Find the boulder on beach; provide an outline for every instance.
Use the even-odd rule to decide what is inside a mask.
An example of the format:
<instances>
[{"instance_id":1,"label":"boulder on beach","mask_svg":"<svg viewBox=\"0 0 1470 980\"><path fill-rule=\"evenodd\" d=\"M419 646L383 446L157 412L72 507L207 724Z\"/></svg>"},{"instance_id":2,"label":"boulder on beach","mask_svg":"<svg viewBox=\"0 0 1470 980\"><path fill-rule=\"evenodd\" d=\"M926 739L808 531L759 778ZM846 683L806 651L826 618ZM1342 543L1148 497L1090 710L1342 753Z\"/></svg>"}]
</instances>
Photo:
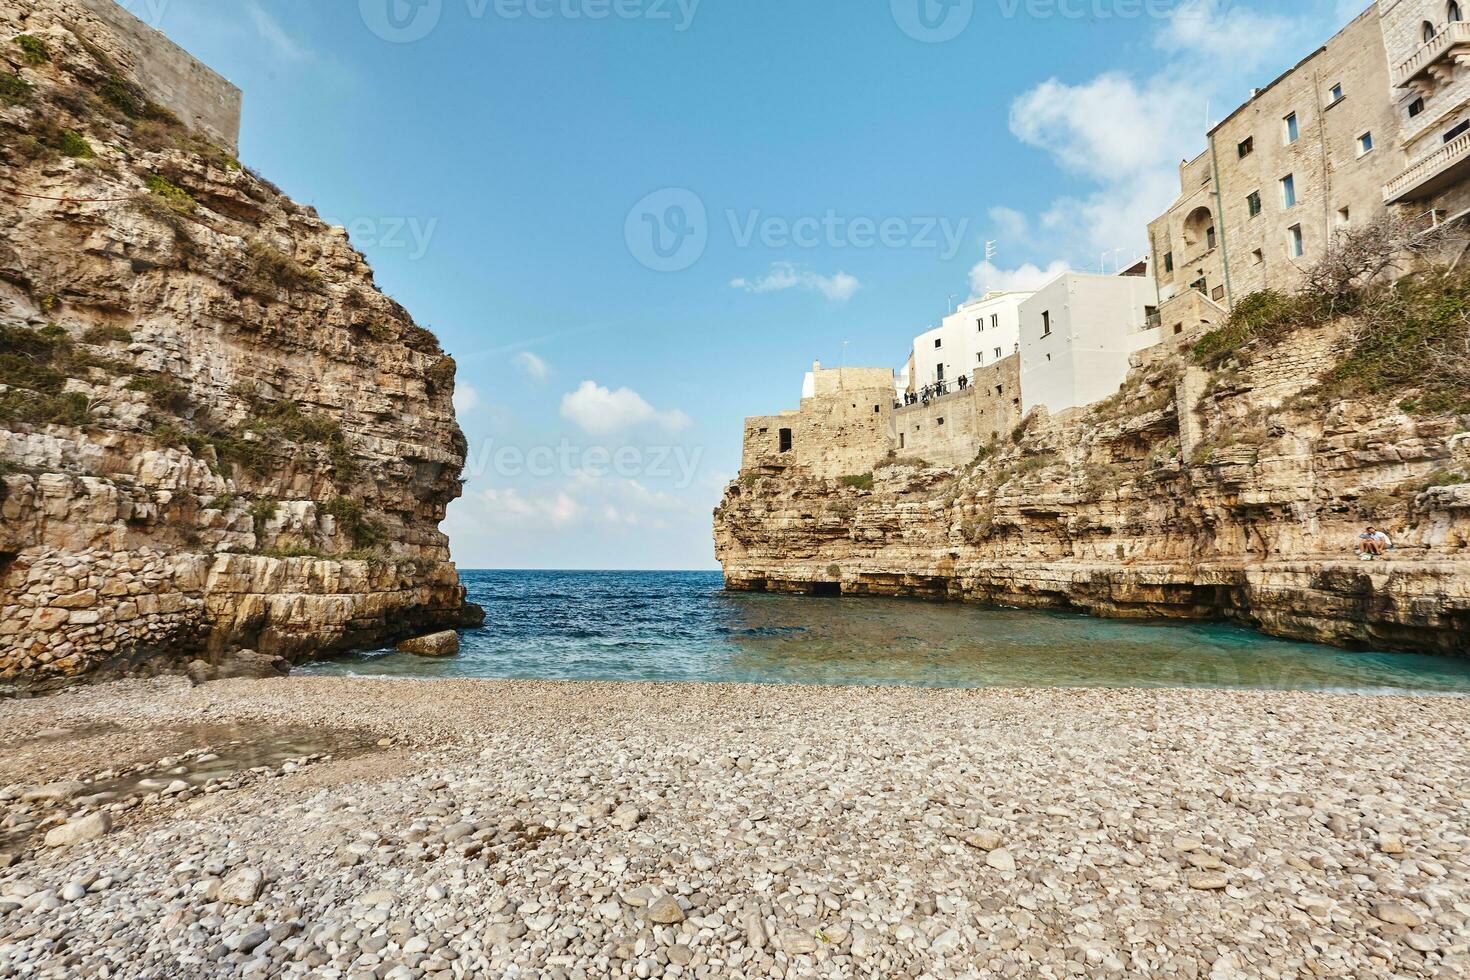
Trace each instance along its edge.
<instances>
[{"instance_id":1,"label":"boulder on beach","mask_svg":"<svg viewBox=\"0 0 1470 980\"><path fill-rule=\"evenodd\" d=\"M426 657L444 657L456 655L459 651L459 635L453 630L440 632L402 641L395 647L398 651Z\"/></svg>"}]
</instances>

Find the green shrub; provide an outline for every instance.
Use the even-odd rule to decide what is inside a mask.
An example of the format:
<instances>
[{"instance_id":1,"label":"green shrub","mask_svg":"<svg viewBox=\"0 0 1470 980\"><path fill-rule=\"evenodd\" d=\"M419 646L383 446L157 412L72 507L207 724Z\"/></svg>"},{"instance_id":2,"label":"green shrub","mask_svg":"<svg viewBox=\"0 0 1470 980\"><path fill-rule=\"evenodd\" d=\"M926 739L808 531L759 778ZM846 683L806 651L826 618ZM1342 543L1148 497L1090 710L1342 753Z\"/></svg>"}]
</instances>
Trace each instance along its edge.
<instances>
[{"instance_id":1,"label":"green shrub","mask_svg":"<svg viewBox=\"0 0 1470 980\"><path fill-rule=\"evenodd\" d=\"M1432 473L1424 485L1423 489L1427 490L1439 487L1459 485L1470 482L1470 478L1462 472L1440 469Z\"/></svg>"},{"instance_id":2,"label":"green shrub","mask_svg":"<svg viewBox=\"0 0 1470 980\"><path fill-rule=\"evenodd\" d=\"M71 130L63 130L59 135L59 144L58 148L62 155L76 159L93 159L95 154L88 141L78 132Z\"/></svg>"},{"instance_id":3,"label":"green shrub","mask_svg":"<svg viewBox=\"0 0 1470 980\"><path fill-rule=\"evenodd\" d=\"M258 240L253 240L247 244L247 255L251 269L260 284L289 290L315 290L322 286L322 277L320 273L303 265L294 258L266 243Z\"/></svg>"},{"instance_id":4,"label":"green shrub","mask_svg":"<svg viewBox=\"0 0 1470 980\"><path fill-rule=\"evenodd\" d=\"M33 36L26 34L20 34L13 40L23 50L26 62L34 66L50 61L50 54L43 42Z\"/></svg>"},{"instance_id":5,"label":"green shrub","mask_svg":"<svg viewBox=\"0 0 1470 980\"><path fill-rule=\"evenodd\" d=\"M1294 330L1319 325L1327 315L1326 301L1322 297L1308 293L1290 295L1268 289L1248 295L1237 304L1223 326L1207 333L1196 342L1192 348L1193 360L1199 365L1213 368L1218 366L1253 340L1260 338L1269 342L1279 340Z\"/></svg>"},{"instance_id":6,"label":"green shrub","mask_svg":"<svg viewBox=\"0 0 1470 980\"><path fill-rule=\"evenodd\" d=\"M452 389L457 369L457 365L453 358L446 356L433 363L425 372L426 385L430 393L435 393Z\"/></svg>"},{"instance_id":7,"label":"green shrub","mask_svg":"<svg viewBox=\"0 0 1470 980\"><path fill-rule=\"evenodd\" d=\"M350 536L356 549L371 549L381 544L385 538L382 528L364 516L361 504L356 500L345 497L338 497L317 506L323 513L334 518L340 528Z\"/></svg>"},{"instance_id":8,"label":"green shrub","mask_svg":"<svg viewBox=\"0 0 1470 980\"><path fill-rule=\"evenodd\" d=\"M149 175L145 181L146 187L156 201L170 211L180 215L192 215L197 206L192 196L185 190L175 185L162 175L155 173Z\"/></svg>"},{"instance_id":9,"label":"green shrub","mask_svg":"<svg viewBox=\"0 0 1470 980\"><path fill-rule=\"evenodd\" d=\"M863 490L871 490L874 484L874 478L872 472L866 474L849 476L845 476L841 478L841 483L847 487Z\"/></svg>"},{"instance_id":10,"label":"green shrub","mask_svg":"<svg viewBox=\"0 0 1470 980\"><path fill-rule=\"evenodd\" d=\"M264 534L267 522L273 518L279 509L279 501L269 498L262 498L253 502L246 511L252 519L255 535L259 538Z\"/></svg>"},{"instance_id":11,"label":"green shrub","mask_svg":"<svg viewBox=\"0 0 1470 980\"><path fill-rule=\"evenodd\" d=\"M87 398L79 393L53 393L16 389L0 393L0 423L55 424L79 427L85 425L89 419Z\"/></svg>"},{"instance_id":12,"label":"green shrub","mask_svg":"<svg viewBox=\"0 0 1470 980\"><path fill-rule=\"evenodd\" d=\"M33 86L17 75L0 72L0 105L17 105L30 100L33 90Z\"/></svg>"},{"instance_id":13,"label":"green shrub","mask_svg":"<svg viewBox=\"0 0 1470 980\"><path fill-rule=\"evenodd\" d=\"M183 414L190 406L188 391L169 374L157 374L155 375L140 375L131 379L127 386L128 390L145 393L153 406L157 409L175 416Z\"/></svg>"},{"instance_id":14,"label":"green shrub","mask_svg":"<svg viewBox=\"0 0 1470 980\"><path fill-rule=\"evenodd\" d=\"M244 424L244 428L264 436L278 438L294 444L309 443L330 443L342 439L341 425L329 416L303 411L297 403L287 400L271 402L252 396L249 399L251 415Z\"/></svg>"},{"instance_id":15,"label":"green shrub","mask_svg":"<svg viewBox=\"0 0 1470 980\"><path fill-rule=\"evenodd\" d=\"M116 325L90 327L83 335L82 339L84 343L95 345L103 345L114 342L131 343L132 335L127 329Z\"/></svg>"},{"instance_id":16,"label":"green shrub","mask_svg":"<svg viewBox=\"0 0 1470 980\"><path fill-rule=\"evenodd\" d=\"M1470 414L1470 366L1465 355L1470 346L1470 276L1432 272L1405 278L1369 299L1355 315L1359 326L1352 346L1328 377L1326 387L1336 395L1383 395L1400 400L1400 407L1413 414Z\"/></svg>"},{"instance_id":17,"label":"green shrub","mask_svg":"<svg viewBox=\"0 0 1470 980\"><path fill-rule=\"evenodd\" d=\"M397 332L392 325L380 322L372 322L366 327L367 333L375 340L382 342L391 341L397 337Z\"/></svg>"}]
</instances>

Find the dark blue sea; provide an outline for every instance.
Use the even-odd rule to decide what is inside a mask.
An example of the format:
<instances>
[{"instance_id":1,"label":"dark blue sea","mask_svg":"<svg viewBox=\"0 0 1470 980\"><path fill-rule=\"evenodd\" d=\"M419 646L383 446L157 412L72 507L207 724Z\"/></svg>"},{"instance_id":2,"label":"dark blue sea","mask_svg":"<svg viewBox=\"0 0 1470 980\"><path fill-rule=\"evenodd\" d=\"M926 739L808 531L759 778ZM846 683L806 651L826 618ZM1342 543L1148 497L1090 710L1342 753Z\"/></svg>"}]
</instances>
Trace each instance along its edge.
<instances>
[{"instance_id":1,"label":"dark blue sea","mask_svg":"<svg viewBox=\"0 0 1470 980\"><path fill-rule=\"evenodd\" d=\"M815 598L725 592L718 572L465 571L462 575L471 599L487 611L485 628L463 632L460 657L436 661L387 651L351 655L302 668L303 673L365 676L969 687L992 686L1191 687L1470 694L1470 659L1399 654L1347 652L1322 646L1284 641L1232 626L1103 620L1076 615L897 599Z\"/></svg>"}]
</instances>

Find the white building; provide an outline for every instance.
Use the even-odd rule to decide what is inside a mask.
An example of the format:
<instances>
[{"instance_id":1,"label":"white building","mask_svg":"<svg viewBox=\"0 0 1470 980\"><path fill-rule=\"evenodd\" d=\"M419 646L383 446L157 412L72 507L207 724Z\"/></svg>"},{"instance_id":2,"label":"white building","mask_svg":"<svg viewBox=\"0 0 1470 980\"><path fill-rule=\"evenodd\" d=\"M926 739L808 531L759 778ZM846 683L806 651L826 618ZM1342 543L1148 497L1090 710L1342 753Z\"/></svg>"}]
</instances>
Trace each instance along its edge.
<instances>
[{"instance_id":1,"label":"white building","mask_svg":"<svg viewBox=\"0 0 1470 980\"><path fill-rule=\"evenodd\" d=\"M974 370L991 365L1015 352L1019 338L1021 305L1032 294L1027 292L1003 292L996 291L961 305L956 312L946 317L938 327L922 334L915 339L913 347L913 369L907 380L916 390L940 381L952 382L962 375L970 375Z\"/></svg>"},{"instance_id":2,"label":"white building","mask_svg":"<svg viewBox=\"0 0 1470 980\"><path fill-rule=\"evenodd\" d=\"M1025 414L1042 404L1053 414L1094 403L1117 393L1128 373L1130 354L1161 342L1161 330L1148 324L1157 303L1154 284L1148 276L1128 275L1109 276L1071 272L1063 274L1030 296L1020 305L1021 390Z\"/></svg>"}]
</instances>

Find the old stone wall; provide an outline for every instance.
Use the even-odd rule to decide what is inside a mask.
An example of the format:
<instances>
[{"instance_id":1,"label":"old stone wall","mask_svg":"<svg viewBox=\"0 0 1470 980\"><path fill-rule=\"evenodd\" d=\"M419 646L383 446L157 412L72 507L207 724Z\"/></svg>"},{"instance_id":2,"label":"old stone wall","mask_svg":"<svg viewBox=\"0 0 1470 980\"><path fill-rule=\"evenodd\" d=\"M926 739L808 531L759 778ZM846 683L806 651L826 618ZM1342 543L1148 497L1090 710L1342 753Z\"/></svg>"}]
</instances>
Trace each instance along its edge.
<instances>
[{"instance_id":1,"label":"old stone wall","mask_svg":"<svg viewBox=\"0 0 1470 980\"><path fill-rule=\"evenodd\" d=\"M826 478L865 474L890 454L893 438L894 397L891 380L886 387L853 390L803 399L799 411L747 419L742 458L745 471L761 467L799 467L814 476ZM782 430L790 432L790 450L781 451Z\"/></svg>"},{"instance_id":2,"label":"old stone wall","mask_svg":"<svg viewBox=\"0 0 1470 980\"><path fill-rule=\"evenodd\" d=\"M238 165L217 139L152 108L162 101L130 67L153 56L131 28L113 29L79 0L44 0L20 10L0 6L0 52L26 87L0 114L0 159L9 182L34 197L0 197L0 484L0 691L50 686L89 675L181 668L188 659L255 649L297 660L472 620L439 523L459 489L465 446L452 409L455 365L432 336L374 286L371 270L344 233ZM28 60L10 39L23 30L42 41L46 57ZM68 129L85 141L87 154L64 153L54 136Z\"/></svg>"},{"instance_id":3,"label":"old stone wall","mask_svg":"<svg viewBox=\"0 0 1470 980\"><path fill-rule=\"evenodd\" d=\"M949 393L924 404L905 406L894 412L896 441L891 448L900 457L921 459L940 466L961 466L972 462L983 448L1010 434L1020 420L1019 355L1012 355L989 367L976 369L972 374L972 383L963 391L952 385Z\"/></svg>"}]
</instances>

